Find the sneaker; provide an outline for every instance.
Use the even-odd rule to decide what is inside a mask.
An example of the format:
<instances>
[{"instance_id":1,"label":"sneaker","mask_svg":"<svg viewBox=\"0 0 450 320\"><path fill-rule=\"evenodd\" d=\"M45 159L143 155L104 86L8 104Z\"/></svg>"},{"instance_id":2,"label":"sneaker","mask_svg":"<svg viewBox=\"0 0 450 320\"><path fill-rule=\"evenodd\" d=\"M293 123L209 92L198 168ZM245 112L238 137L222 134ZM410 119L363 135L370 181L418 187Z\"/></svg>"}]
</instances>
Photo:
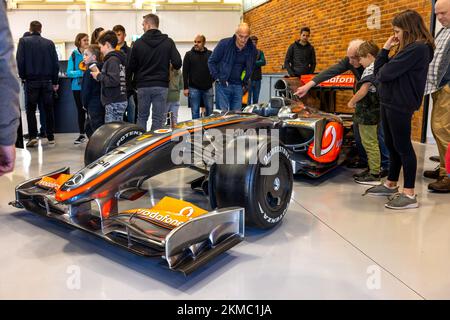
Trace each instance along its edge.
<instances>
[{"instance_id":1,"label":"sneaker","mask_svg":"<svg viewBox=\"0 0 450 320\"><path fill-rule=\"evenodd\" d=\"M39 133L38 136L38 138L47 138L47 137L46 133Z\"/></svg>"},{"instance_id":2,"label":"sneaker","mask_svg":"<svg viewBox=\"0 0 450 320\"><path fill-rule=\"evenodd\" d=\"M435 180L439 178L440 172L440 165L438 165L434 170L430 170L424 171L424 177L431 179L435 179Z\"/></svg>"},{"instance_id":3,"label":"sneaker","mask_svg":"<svg viewBox=\"0 0 450 320\"><path fill-rule=\"evenodd\" d=\"M391 199L385 205L386 208L397 210L409 209L418 208L419 205L417 199L417 195L416 195L412 198L403 193L399 193L389 198Z\"/></svg>"},{"instance_id":4,"label":"sneaker","mask_svg":"<svg viewBox=\"0 0 450 320\"><path fill-rule=\"evenodd\" d=\"M56 141L55 143L55 139L48 139L48 144L51 145L55 145Z\"/></svg>"},{"instance_id":5,"label":"sneaker","mask_svg":"<svg viewBox=\"0 0 450 320\"><path fill-rule=\"evenodd\" d=\"M347 164L347 168L352 168L352 169L356 168L360 168L362 169L367 168L367 163L364 163L359 161L355 161Z\"/></svg>"},{"instance_id":6,"label":"sneaker","mask_svg":"<svg viewBox=\"0 0 450 320\"><path fill-rule=\"evenodd\" d=\"M389 170L387 169L382 168L380 172L380 178L384 178L388 176L389 172Z\"/></svg>"},{"instance_id":7,"label":"sneaker","mask_svg":"<svg viewBox=\"0 0 450 320\"><path fill-rule=\"evenodd\" d=\"M380 176L381 175L376 175L369 173L367 173L367 174L363 176L357 177L354 179L356 183L366 185L372 185L376 186L380 184L381 183Z\"/></svg>"},{"instance_id":8,"label":"sneaker","mask_svg":"<svg viewBox=\"0 0 450 320\"><path fill-rule=\"evenodd\" d=\"M397 194L398 192L399 187L397 185L395 188L391 188L387 187L384 183L367 189L364 195L377 196L389 196Z\"/></svg>"},{"instance_id":9,"label":"sneaker","mask_svg":"<svg viewBox=\"0 0 450 320\"><path fill-rule=\"evenodd\" d=\"M354 174L353 173L353 178L358 178L366 175L369 174L370 170L367 168L367 169L358 173Z\"/></svg>"},{"instance_id":10,"label":"sneaker","mask_svg":"<svg viewBox=\"0 0 450 320\"><path fill-rule=\"evenodd\" d=\"M74 142L74 144L81 144L85 142L87 140L85 136L84 135L80 135Z\"/></svg>"},{"instance_id":11,"label":"sneaker","mask_svg":"<svg viewBox=\"0 0 450 320\"><path fill-rule=\"evenodd\" d=\"M27 148L35 147L38 143L38 140L36 138L32 138L34 139L29 140L26 145Z\"/></svg>"},{"instance_id":12,"label":"sneaker","mask_svg":"<svg viewBox=\"0 0 450 320\"><path fill-rule=\"evenodd\" d=\"M441 177L435 182L429 184L428 186L428 190L431 191L439 193L450 193L450 177L446 176L442 176L444 177Z\"/></svg>"}]
</instances>

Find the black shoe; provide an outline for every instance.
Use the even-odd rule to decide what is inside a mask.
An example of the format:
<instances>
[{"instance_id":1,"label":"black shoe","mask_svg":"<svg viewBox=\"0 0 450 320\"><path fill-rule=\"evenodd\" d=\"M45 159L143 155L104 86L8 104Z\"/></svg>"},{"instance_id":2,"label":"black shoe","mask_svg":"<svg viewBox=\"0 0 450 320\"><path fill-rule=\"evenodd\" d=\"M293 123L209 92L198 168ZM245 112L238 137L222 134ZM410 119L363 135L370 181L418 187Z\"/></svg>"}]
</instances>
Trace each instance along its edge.
<instances>
[{"instance_id":1,"label":"black shoe","mask_svg":"<svg viewBox=\"0 0 450 320\"><path fill-rule=\"evenodd\" d=\"M440 162L440 157L438 156L432 156L428 158L430 159L429 160L436 162Z\"/></svg>"},{"instance_id":2,"label":"black shoe","mask_svg":"<svg viewBox=\"0 0 450 320\"><path fill-rule=\"evenodd\" d=\"M353 178L356 178L354 179L362 177L368 174L369 174L370 171L367 167L367 169L358 173L353 174Z\"/></svg>"},{"instance_id":3,"label":"black shoe","mask_svg":"<svg viewBox=\"0 0 450 320\"><path fill-rule=\"evenodd\" d=\"M31 136L27 133L28 134L23 134L23 138L25 139L29 139L30 137Z\"/></svg>"},{"instance_id":4,"label":"black shoe","mask_svg":"<svg viewBox=\"0 0 450 320\"><path fill-rule=\"evenodd\" d=\"M46 133L39 133L38 136L40 138L46 138L47 137Z\"/></svg>"},{"instance_id":5,"label":"black shoe","mask_svg":"<svg viewBox=\"0 0 450 320\"><path fill-rule=\"evenodd\" d=\"M374 175L369 173L371 172L367 172L367 174L363 176L359 177L358 177L354 179L356 183L366 185L372 185L374 186L379 185L381 184L380 175Z\"/></svg>"},{"instance_id":6,"label":"black shoe","mask_svg":"<svg viewBox=\"0 0 450 320\"><path fill-rule=\"evenodd\" d=\"M382 168L380 172L380 178L384 178L388 176L389 172L389 170L387 169Z\"/></svg>"},{"instance_id":7,"label":"black shoe","mask_svg":"<svg viewBox=\"0 0 450 320\"><path fill-rule=\"evenodd\" d=\"M435 179L435 180L439 178L440 168L440 166L436 166L438 167L433 170L430 170L424 171L424 177L431 179Z\"/></svg>"},{"instance_id":8,"label":"black shoe","mask_svg":"<svg viewBox=\"0 0 450 320\"><path fill-rule=\"evenodd\" d=\"M84 135L80 135L74 142L74 144L79 144L83 143L87 140L85 136Z\"/></svg>"},{"instance_id":9,"label":"black shoe","mask_svg":"<svg viewBox=\"0 0 450 320\"><path fill-rule=\"evenodd\" d=\"M347 163L347 168L358 168L363 169L368 167L367 163L363 163L359 161L354 161L356 162L352 162L348 164Z\"/></svg>"}]
</instances>

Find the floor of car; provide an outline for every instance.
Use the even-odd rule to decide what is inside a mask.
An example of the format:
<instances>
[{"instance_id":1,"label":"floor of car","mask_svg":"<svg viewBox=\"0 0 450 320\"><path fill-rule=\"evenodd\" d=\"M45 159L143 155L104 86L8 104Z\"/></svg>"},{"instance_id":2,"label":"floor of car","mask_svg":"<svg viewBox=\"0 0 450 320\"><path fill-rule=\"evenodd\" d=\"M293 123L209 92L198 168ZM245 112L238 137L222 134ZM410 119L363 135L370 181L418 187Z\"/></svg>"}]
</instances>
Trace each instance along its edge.
<instances>
[{"instance_id":1,"label":"floor of car","mask_svg":"<svg viewBox=\"0 0 450 320\"><path fill-rule=\"evenodd\" d=\"M431 181L421 176L424 169L433 169L437 164L427 159L438 152L434 145L414 144L418 159L417 189L420 205L418 209L403 211L393 211L384 208L385 198L362 197L366 187L353 182L352 175L357 170L340 167L318 180L295 176L292 198L287 215L279 226L269 231L246 230L246 240L187 277L169 270L162 259L140 257L84 232L70 228L31 213L8 206L8 202L14 199L14 187L22 181L68 165L75 171L82 168L84 145L73 145L78 134L56 134L56 147L48 146L45 138L36 149L17 150L16 172L0 177L0 298L41 299L275 299L448 299L450 295L450 194L436 194L427 192L427 184ZM121 208L150 207L165 195L188 200L206 208L208 204L200 193L192 191L188 182L198 177L198 173L185 169L180 169L151 179L147 185L151 193L134 203L120 204Z\"/></svg>"}]
</instances>

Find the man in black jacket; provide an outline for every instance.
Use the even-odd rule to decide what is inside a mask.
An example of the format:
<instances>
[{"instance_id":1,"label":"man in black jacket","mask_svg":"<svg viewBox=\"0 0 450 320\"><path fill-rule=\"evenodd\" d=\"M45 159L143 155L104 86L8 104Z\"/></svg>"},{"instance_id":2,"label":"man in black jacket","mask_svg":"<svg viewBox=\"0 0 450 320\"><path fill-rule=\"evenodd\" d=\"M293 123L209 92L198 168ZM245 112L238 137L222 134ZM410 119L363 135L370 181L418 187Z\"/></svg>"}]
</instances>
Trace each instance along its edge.
<instances>
[{"instance_id":1,"label":"man in black jacket","mask_svg":"<svg viewBox=\"0 0 450 320\"><path fill-rule=\"evenodd\" d=\"M162 128L165 120L167 93L168 95L169 75L169 67L171 63L176 71L182 67L182 60L173 40L159 30L159 19L157 15L151 14L144 16L143 27L145 32L143 36L135 42L131 52L127 73L131 73L130 77L134 76L136 83L138 94L138 111L137 124L146 129L150 111L150 105L152 105L152 122L151 131Z\"/></svg>"},{"instance_id":2,"label":"man in black jacket","mask_svg":"<svg viewBox=\"0 0 450 320\"><path fill-rule=\"evenodd\" d=\"M316 66L316 56L314 47L309 43L310 33L310 29L307 27L303 27L300 32L300 40L295 41L294 43L290 45L286 54L284 67L288 70L289 76L294 77L298 77L305 74L313 74Z\"/></svg>"},{"instance_id":3,"label":"man in black jacket","mask_svg":"<svg viewBox=\"0 0 450 320\"><path fill-rule=\"evenodd\" d=\"M27 105L26 109L29 134L30 138L27 147L33 147L37 145L37 123L35 114L37 103L42 99L45 108L46 118L46 127L48 143L51 145L55 144L54 133L53 93L58 90L58 77L59 67L57 54L55 46L53 42L41 36L42 24L37 21L30 22L30 36L21 38L19 42L16 56L19 74L21 80L26 82L26 87Z\"/></svg>"},{"instance_id":4,"label":"man in black jacket","mask_svg":"<svg viewBox=\"0 0 450 320\"><path fill-rule=\"evenodd\" d=\"M206 39L204 35L197 35L194 40L194 47L189 51L185 55L183 62L184 95L189 98L189 102L192 113L192 119L197 119L201 117L200 108L202 101L205 108L205 112L204 116L208 116L212 113L213 105L213 97L214 93L212 88L213 80L210 74L208 64L208 60L212 53L212 51L208 50L205 46Z\"/></svg>"}]
</instances>

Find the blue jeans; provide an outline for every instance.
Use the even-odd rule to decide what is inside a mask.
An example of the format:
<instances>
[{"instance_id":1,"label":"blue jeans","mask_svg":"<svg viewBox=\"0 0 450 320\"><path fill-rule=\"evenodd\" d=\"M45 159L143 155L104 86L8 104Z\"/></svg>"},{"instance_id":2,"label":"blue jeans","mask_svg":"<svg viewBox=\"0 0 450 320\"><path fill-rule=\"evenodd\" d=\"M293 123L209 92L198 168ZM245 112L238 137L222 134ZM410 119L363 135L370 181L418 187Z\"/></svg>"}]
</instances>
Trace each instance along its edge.
<instances>
[{"instance_id":1,"label":"blue jeans","mask_svg":"<svg viewBox=\"0 0 450 320\"><path fill-rule=\"evenodd\" d=\"M253 104L257 104L259 100L259 96L261 88L261 80L252 80L250 84L249 90L248 101L248 105Z\"/></svg>"},{"instance_id":2,"label":"blue jeans","mask_svg":"<svg viewBox=\"0 0 450 320\"><path fill-rule=\"evenodd\" d=\"M157 130L162 128L165 123L165 116L167 112L167 104L166 104L168 93L168 88L164 87L148 87L144 88L138 88L138 111L137 124L146 130L147 130L147 123L150 113L150 107L152 104L152 122L151 131Z\"/></svg>"},{"instance_id":3,"label":"blue jeans","mask_svg":"<svg viewBox=\"0 0 450 320\"><path fill-rule=\"evenodd\" d=\"M126 118L127 122L131 123L135 123L136 121L136 107L133 94L128 99L128 103L126 111Z\"/></svg>"},{"instance_id":4,"label":"blue jeans","mask_svg":"<svg viewBox=\"0 0 450 320\"><path fill-rule=\"evenodd\" d=\"M125 102L121 102L113 103L105 105L105 123L108 123L118 121L123 121L123 116L128 104L127 101L123 101Z\"/></svg>"},{"instance_id":5,"label":"blue jeans","mask_svg":"<svg viewBox=\"0 0 450 320\"><path fill-rule=\"evenodd\" d=\"M213 108L213 96L214 98L213 88L206 90L195 89L190 87L189 90L189 102L191 109L192 115L192 119L197 119L201 117L200 113L200 109L202 102L205 108L205 116L209 116L212 112Z\"/></svg>"},{"instance_id":6,"label":"blue jeans","mask_svg":"<svg viewBox=\"0 0 450 320\"><path fill-rule=\"evenodd\" d=\"M378 126L378 138L381 156L381 166L383 170L389 168L389 152L386 146L384 139L384 132L382 122ZM367 155L361 141L361 138L359 132L358 124L354 122L353 125L354 136L357 149L360 160L363 163L367 163Z\"/></svg>"},{"instance_id":7,"label":"blue jeans","mask_svg":"<svg viewBox=\"0 0 450 320\"><path fill-rule=\"evenodd\" d=\"M217 82L215 86L216 90L216 107L221 110L225 111L232 110L239 110L242 108L242 104L243 90L241 85L229 84L227 86Z\"/></svg>"},{"instance_id":8,"label":"blue jeans","mask_svg":"<svg viewBox=\"0 0 450 320\"><path fill-rule=\"evenodd\" d=\"M172 112L173 114L173 118L174 124L177 124L178 120L178 113L180 105L180 102L178 101L174 102L167 102L167 112Z\"/></svg>"}]
</instances>

